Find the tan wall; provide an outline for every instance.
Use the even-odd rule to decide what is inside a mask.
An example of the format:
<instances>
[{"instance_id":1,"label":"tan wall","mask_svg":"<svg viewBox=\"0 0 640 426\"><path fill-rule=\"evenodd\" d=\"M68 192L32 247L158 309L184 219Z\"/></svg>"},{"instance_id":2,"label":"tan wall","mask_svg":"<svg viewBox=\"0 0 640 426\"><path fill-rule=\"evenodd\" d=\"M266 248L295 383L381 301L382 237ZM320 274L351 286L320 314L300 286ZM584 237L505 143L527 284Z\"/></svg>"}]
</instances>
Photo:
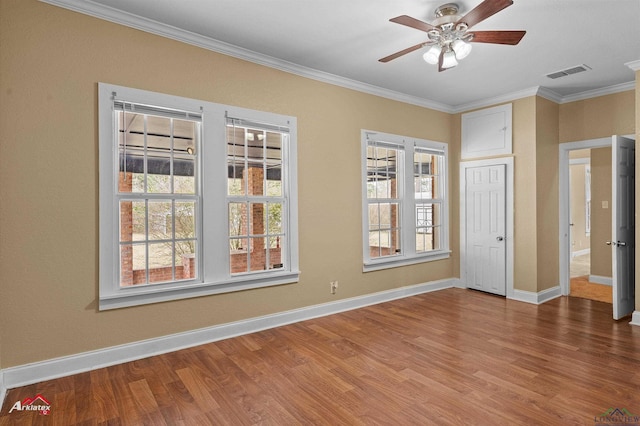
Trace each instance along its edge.
<instances>
[{"instance_id":1,"label":"tan wall","mask_svg":"<svg viewBox=\"0 0 640 426\"><path fill-rule=\"evenodd\" d=\"M592 242L591 255L591 274L603 277L612 277L612 252L611 247L606 245L605 241L610 241L612 236L612 222L611 207L612 197L611 193L612 187L612 152L611 147L592 149L591 162L592 184L592 229L591 238ZM602 205L606 202L606 208Z\"/></svg>"},{"instance_id":2,"label":"tan wall","mask_svg":"<svg viewBox=\"0 0 640 426\"><path fill-rule=\"evenodd\" d=\"M559 139L560 143L609 137L615 134L622 135L635 133L635 91L632 90L584 100L561 104L559 108Z\"/></svg>"},{"instance_id":3,"label":"tan wall","mask_svg":"<svg viewBox=\"0 0 640 426\"><path fill-rule=\"evenodd\" d=\"M572 224L571 231L571 252L573 253L582 251L590 248L590 236L586 231L586 198L585 185L586 181L585 170L585 164L574 164L570 166L570 220Z\"/></svg>"},{"instance_id":4,"label":"tan wall","mask_svg":"<svg viewBox=\"0 0 640 426\"><path fill-rule=\"evenodd\" d=\"M536 215L536 193L537 189L536 174L536 128L535 117L536 103L535 96L514 101L512 114L513 122L514 181L514 288L526 291L537 292L537 254Z\"/></svg>"},{"instance_id":5,"label":"tan wall","mask_svg":"<svg viewBox=\"0 0 640 426\"><path fill-rule=\"evenodd\" d=\"M364 274L362 270L360 151L360 132L363 128L439 141L450 142L451 115L365 94L274 70L31 0L1 0L0 5L0 91L2 98L0 121L0 200L0 229L0 270L3 296L0 300L0 331L2 368L28 363L336 300L329 292L329 280L340 280L339 299L457 276L458 236L457 163L451 162L452 259ZM97 82L103 82L296 116L298 120L299 179L300 283L248 291L100 312L96 308L98 269L98 191ZM458 147L450 144L451 158L459 158Z\"/></svg>"},{"instance_id":6,"label":"tan wall","mask_svg":"<svg viewBox=\"0 0 640 426\"><path fill-rule=\"evenodd\" d=\"M537 292L559 286L559 201L558 197L559 175L558 135L559 129L559 111L558 104L537 96L535 117L536 127L536 179L537 183L536 202L537 215L536 220L537 248Z\"/></svg>"}]
</instances>

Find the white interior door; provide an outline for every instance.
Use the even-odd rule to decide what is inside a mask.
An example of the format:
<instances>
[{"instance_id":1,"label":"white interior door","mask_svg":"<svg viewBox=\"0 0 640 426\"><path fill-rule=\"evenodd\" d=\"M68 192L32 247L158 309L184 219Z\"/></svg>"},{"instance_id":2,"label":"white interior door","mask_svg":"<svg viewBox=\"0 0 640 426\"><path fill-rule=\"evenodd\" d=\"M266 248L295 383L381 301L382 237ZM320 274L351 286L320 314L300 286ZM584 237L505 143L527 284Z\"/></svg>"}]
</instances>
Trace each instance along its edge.
<instances>
[{"instance_id":1,"label":"white interior door","mask_svg":"<svg viewBox=\"0 0 640 426\"><path fill-rule=\"evenodd\" d=\"M624 317L634 312L635 302L635 167L635 141L619 136L612 136L612 165L613 169L612 208L612 241L607 243L612 245L613 293L613 316L616 320Z\"/></svg>"},{"instance_id":2,"label":"white interior door","mask_svg":"<svg viewBox=\"0 0 640 426\"><path fill-rule=\"evenodd\" d=\"M506 217L506 167L503 163L496 165L466 168L465 177L465 233L466 237L465 248L465 271L467 287L501 295L506 295L506 245L505 241Z\"/></svg>"}]
</instances>

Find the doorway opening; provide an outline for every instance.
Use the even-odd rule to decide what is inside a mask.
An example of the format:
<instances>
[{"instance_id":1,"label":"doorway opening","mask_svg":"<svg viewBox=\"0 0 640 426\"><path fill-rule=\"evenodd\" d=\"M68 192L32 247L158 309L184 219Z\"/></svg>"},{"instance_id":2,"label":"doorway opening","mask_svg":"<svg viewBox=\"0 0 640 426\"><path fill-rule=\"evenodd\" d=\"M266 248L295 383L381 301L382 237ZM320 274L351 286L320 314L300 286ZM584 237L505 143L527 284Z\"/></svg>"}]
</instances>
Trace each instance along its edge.
<instances>
[{"instance_id":1,"label":"doorway opening","mask_svg":"<svg viewBox=\"0 0 640 426\"><path fill-rule=\"evenodd\" d=\"M611 147L601 147L590 149L577 149L569 151L569 207L570 221L569 225L570 241L570 277L569 296L612 303L611 270L611 249L599 243L607 239L607 234L611 228L610 202L611 172ZM594 164L595 175L592 181L592 155ZM597 205L592 205L592 193ZM592 257L594 265L592 269Z\"/></svg>"},{"instance_id":2,"label":"doorway opening","mask_svg":"<svg viewBox=\"0 0 640 426\"><path fill-rule=\"evenodd\" d=\"M607 288L603 289L605 294L611 294L613 318L617 320L631 314L634 310L635 268L635 240L634 236L635 218L635 144L633 136L614 136L606 138L560 144L559 166L560 284L562 296L577 295L571 285L577 276L586 277L586 284L611 285L611 291ZM590 150L589 161L589 177L591 185L588 194L583 186L579 191L586 193L582 201L572 208L570 189L572 155L578 150ZM587 243L589 256L588 273L578 271L581 266L586 269L587 261L580 265L581 256L587 253L581 251L578 242L588 230L589 236ZM576 212L583 210L588 221L576 227ZM574 159L574 163L587 162ZM598 151L598 166L595 155ZM596 185L602 186L597 190Z\"/></svg>"}]
</instances>

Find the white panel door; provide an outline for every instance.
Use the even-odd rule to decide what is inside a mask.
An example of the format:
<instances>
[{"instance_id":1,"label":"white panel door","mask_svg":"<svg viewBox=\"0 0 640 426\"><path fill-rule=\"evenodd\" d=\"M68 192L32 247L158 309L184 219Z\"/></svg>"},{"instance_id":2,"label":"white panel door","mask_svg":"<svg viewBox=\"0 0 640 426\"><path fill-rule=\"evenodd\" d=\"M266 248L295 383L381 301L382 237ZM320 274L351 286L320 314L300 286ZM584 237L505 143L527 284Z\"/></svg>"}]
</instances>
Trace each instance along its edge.
<instances>
[{"instance_id":1,"label":"white panel door","mask_svg":"<svg viewBox=\"0 0 640 426\"><path fill-rule=\"evenodd\" d=\"M612 165L613 169L612 208L612 241L606 243L612 244L613 294L613 319L620 319L632 313L635 307L635 154L635 141L619 136L612 136Z\"/></svg>"},{"instance_id":2,"label":"white panel door","mask_svg":"<svg viewBox=\"0 0 640 426\"><path fill-rule=\"evenodd\" d=\"M505 182L506 168L504 164L490 166L474 167L466 169L465 183L465 233L466 237L465 250L465 267L467 287L500 295L506 295L506 248L505 239L506 217L506 187Z\"/></svg>"}]
</instances>

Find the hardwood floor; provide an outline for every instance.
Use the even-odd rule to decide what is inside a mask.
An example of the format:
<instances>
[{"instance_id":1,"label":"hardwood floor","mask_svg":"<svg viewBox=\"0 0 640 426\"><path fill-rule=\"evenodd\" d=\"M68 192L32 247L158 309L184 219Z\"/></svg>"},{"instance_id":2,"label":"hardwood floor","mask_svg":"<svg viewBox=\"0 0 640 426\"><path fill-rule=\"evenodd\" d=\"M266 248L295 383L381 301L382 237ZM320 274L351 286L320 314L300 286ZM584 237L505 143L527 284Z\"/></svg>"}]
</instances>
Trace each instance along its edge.
<instances>
[{"instance_id":1,"label":"hardwood floor","mask_svg":"<svg viewBox=\"0 0 640 426\"><path fill-rule=\"evenodd\" d=\"M584 298L612 304L612 287L610 286L588 282L588 276L580 276L570 278L570 296Z\"/></svg>"},{"instance_id":2,"label":"hardwood floor","mask_svg":"<svg viewBox=\"0 0 640 426\"><path fill-rule=\"evenodd\" d=\"M469 290L448 289L316 319L81 374L10 390L0 413L0 425L57 424L249 425L254 424L277 425L316 424L339 425L373 425L436 424L441 425L594 424L594 419L614 407L640 417L640 328L611 320L610 304L565 296L537 306ZM8 413L14 403L40 394L51 403L51 413L46 416L27 411Z\"/></svg>"}]
</instances>

